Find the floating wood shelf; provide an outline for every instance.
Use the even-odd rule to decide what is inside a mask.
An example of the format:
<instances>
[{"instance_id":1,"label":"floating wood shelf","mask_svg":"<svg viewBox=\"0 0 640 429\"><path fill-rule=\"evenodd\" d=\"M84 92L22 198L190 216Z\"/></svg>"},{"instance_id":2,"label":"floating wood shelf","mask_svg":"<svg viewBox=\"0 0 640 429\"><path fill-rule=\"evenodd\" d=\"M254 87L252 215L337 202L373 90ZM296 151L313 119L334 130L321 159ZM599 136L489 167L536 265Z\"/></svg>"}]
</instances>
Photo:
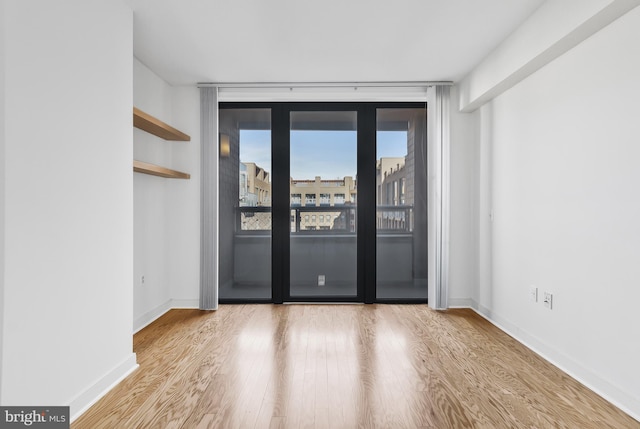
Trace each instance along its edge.
<instances>
[{"instance_id":1,"label":"floating wood shelf","mask_svg":"<svg viewBox=\"0 0 640 429\"><path fill-rule=\"evenodd\" d=\"M140 161L134 160L133 163L133 168L134 172L137 172L167 178L190 179L190 174L170 169L156 165Z\"/></svg>"},{"instance_id":2,"label":"floating wood shelf","mask_svg":"<svg viewBox=\"0 0 640 429\"><path fill-rule=\"evenodd\" d=\"M176 129L154 117L134 107L133 112L134 126L140 129L164 139L174 141L190 141L190 136Z\"/></svg>"}]
</instances>

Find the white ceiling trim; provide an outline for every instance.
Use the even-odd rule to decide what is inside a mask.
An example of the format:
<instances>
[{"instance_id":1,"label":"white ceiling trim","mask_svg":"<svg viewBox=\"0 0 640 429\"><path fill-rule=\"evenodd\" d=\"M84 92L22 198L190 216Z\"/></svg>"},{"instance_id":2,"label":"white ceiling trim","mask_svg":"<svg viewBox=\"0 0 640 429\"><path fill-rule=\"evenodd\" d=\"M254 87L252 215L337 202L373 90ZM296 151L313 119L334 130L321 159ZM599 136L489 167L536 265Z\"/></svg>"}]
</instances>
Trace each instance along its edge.
<instances>
[{"instance_id":1,"label":"white ceiling trim","mask_svg":"<svg viewBox=\"0 0 640 429\"><path fill-rule=\"evenodd\" d=\"M293 102L297 101L334 102L365 102L369 101L382 102L426 102L428 88L436 86L450 86L454 83L445 81L431 82L318 82L274 83L199 83L198 87L218 87L219 101L230 102L241 102L282 101Z\"/></svg>"},{"instance_id":2,"label":"white ceiling trim","mask_svg":"<svg viewBox=\"0 0 640 429\"><path fill-rule=\"evenodd\" d=\"M199 83L198 87L238 88L285 88L289 89L296 88L367 88L373 87L378 88L395 88L418 87L441 86L452 86L454 82L448 81L422 81L400 82L394 81L392 82L223 82Z\"/></svg>"}]
</instances>

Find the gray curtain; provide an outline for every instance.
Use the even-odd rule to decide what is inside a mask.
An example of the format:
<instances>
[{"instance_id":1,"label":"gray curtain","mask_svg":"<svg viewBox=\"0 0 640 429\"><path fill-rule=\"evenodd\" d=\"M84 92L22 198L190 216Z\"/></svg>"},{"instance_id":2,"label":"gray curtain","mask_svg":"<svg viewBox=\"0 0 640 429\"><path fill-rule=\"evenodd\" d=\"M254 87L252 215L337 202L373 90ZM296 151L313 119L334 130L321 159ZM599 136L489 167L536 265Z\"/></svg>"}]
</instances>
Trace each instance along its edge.
<instances>
[{"instance_id":1,"label":"gray curtain","mask_svg":"<svg viewBox=\"0 0 640 429\"><path fill-rule=\"evenodd\" d=\"M449 262L450 194L450 86L435 86L430 89L428 97L428 126L430 131L428 135L429 169L429 234L430 238L428 262L429 270L428 301L430 307L437 309L448 309Z\"/></svg>"},{"instance_id":2,"label":"gray curtain","mask_svg":"<svg viewBox=\"0 0 640 429\"><path fill-rule=\"evenodd\" d=\"M199 309L204 310L216 310L218 306L218 169L218 87L202 87L200 91L201 139L201 205L200 272L200 286Z\"/></svg>"}]
</instances>

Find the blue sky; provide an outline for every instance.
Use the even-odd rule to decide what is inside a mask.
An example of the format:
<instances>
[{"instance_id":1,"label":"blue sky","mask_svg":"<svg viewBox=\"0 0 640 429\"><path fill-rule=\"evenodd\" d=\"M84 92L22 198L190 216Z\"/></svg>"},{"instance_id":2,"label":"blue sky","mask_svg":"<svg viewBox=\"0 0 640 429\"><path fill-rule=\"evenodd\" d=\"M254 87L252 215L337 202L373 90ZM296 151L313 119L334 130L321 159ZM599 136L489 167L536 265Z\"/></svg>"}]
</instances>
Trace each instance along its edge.
<instances>
[{"instance_id":1,"label":"blue sky","mask_svg":"<svg viewBox=\"0 0 640 429\"><path fill-rule=\"evenodd\" d=\"M291 131L291 176L295 179L312 179L316 176L320 176L324 179L334 179L346 176L356 177L356 131ZM270 130L240 130L240 161L245 162L254 162L271 173ZM386 131L377 133L377 158L384 157L401 157L406 155L407 133Z\"/></svg>"}]
</instances>

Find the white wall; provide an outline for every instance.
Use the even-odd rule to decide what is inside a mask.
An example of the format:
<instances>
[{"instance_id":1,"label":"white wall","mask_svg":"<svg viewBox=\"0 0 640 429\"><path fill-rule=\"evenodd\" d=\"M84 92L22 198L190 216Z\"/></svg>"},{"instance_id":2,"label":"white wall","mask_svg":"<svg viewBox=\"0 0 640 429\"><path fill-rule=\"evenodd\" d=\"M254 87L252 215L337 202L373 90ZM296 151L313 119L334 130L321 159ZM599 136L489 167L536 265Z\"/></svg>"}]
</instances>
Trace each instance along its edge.
<instances>
[{"instance_id":1,"label":"white wall","mask_svg":"<svg viewBox=\"0 0 640 429\"><path fill-rule=\"evenodd\" d=\"M136 367L131 338L132 310L133 232L132 141L132 13L125 1L99 1L67 0L60 2L41 1L13 1L4 3L3 26L5 33L4 62L4 164L5 230L2 368L2 405L71 405L72 418L111 385Z\"/></svg>"},{"instance_id":2,"label":"white wall","mask_svg":"<svg viewBox=\"0 0 640 429\"><path fill-rule=\"evenodd\" d=\"M476 287L478 266L476 249L477 229L477 141L475 134L477 126L477 115L459 112L457 87L452 87L450 108L450 208L449 285L448 302L449 306L468 306L472 304L471 298Z\"/></svg>"},{"instance_id":3,"label":"white wall","mask_svg":"<svg viewBox=\"0 0 640 429\"><path fill-rule=\"evenodd\" d=\"M138 330L172 307L197 307L199 272L199 95L198 88L176 88L169 85L134 57L134 105L139 108L191 136L191 142L167 141L140 130L134 129L134 158L192 174L190 180L167 179L138 173L134 174L134 312L133 331Z\"/></svg>"},{"instance_id":4,"label":"white wall","mask_svg":"<svg viewBox=\"0 0 640 429\"><path fill-rule=\"evenodd\" d=\"M636 417L640 417L640 372L637 368L640 345L638 338L640 291L639 287L640 199L637 192L640 179L640 127L638 103L640 96L640 59L637 42L640 38L640 8L636 8L484 106L478 114L478 132L480 153L479 250L481 263L477 299L478 309L567 371ZM546 309L541 302L530 302L528 291L531 285L553 293L553 310ZM490 210L495 217L492 223L487 220ZM482 255L491 251L492 260Z\"/></svg>"},{"instance_id":5,"label":"white wall","mask_svg":"<svg viewBox=\"0 0 640 429\"><path fill-rule=\"evenodd\" d=\"M167 213L167 192L169 179L134 172L133 178L134 194L134 267L133 276L134 294L133 331L137 330L169 308L171 296L168 276L169 253L167 231L169 224ZM134 57L133 64L133 105L147 113L172 125L171 87ZM171 168L171 145L186 143L166 141L144 131L134 128L133 151L135 159Z\"/></svg>"},{"instance_id":6,"label":"white wall","mask_svg":"<svg viewBox=\"0 0 640 429\"><path fill-rule=\"evenodd\" d=\"M3 337L4 307L5 300L4 295L4 260L5 256L4 252L5 244L4 236L5 226L5 159L5 80L5 21L4 2L0 0L0 350L4 350ZM2 404L2 381L3 353L0 351L0 404Z\"/></svg>"},{"instance_id":7,"label":"white wall","mask_svg":"<svg viewBox=\"0 0 640 429\"><path fill-rule=\"evenodd\" d=\"M185 145L173 145L171 154L173 163L192 175L189 181L170 180L168 191L169 204L167 212L169 222L173 227L169 229L170 253L169 277L173 307L197 308L199 299L200 259L200 102L199 89L194 87L174 87L173 92L173 120L177 127L188 131L192 141Z\"/></svg>"}]
</instances>

